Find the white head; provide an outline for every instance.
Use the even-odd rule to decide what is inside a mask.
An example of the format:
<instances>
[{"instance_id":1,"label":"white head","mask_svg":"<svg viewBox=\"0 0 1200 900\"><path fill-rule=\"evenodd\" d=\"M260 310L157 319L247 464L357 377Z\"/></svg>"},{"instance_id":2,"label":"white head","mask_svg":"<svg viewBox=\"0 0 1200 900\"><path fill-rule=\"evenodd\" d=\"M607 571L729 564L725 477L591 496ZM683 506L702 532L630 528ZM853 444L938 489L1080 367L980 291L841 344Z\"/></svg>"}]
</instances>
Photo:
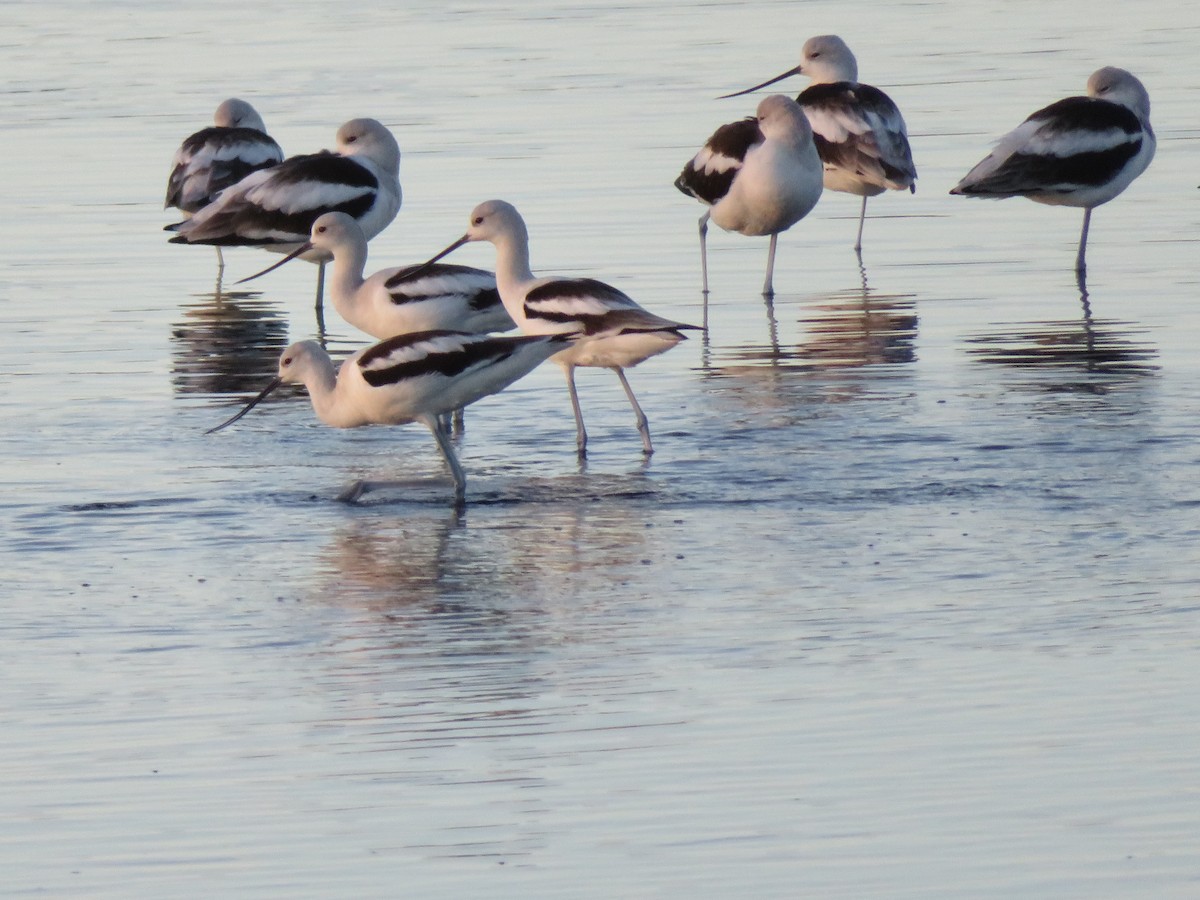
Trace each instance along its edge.
<instances>
[{"instance_id":1,"label":"white head","mask_svg":"<svg viewBox=\"0 0 1200 900\"><path fill-rule=\"evenodd\" d=\"M857 82L857 64L854 56L842 39L835 35L823 35L809 38L802 47L802 60L800 64L764 82L740 91L724 95L721 99L744 95L776 83L796 74L803 74L811 78L813 84L846 81Z\"/></svg>"},{"instance_id":2,"label":"white head","mask_svg":"<svg viewBox=\"0 0 1200 900\"><path fill-rule=\"evenodd\" d=\"M214 114L214 124L218 127L238 127L254 129L265 133L266 129L262 119L254 108L248 103L237 98L230 98L220 104Z\"/></svg>"},{"instance_id":3,"label":"white head","mask_svg":"<svg viewBox=\"0 0 1200 900\"><path fill-rule=\"evenodd\" d=\"M337 151L345 156L362 156L373 161L382 169L398 176L401 154L398 144L390 130L377 120L369 118L361 118L348 121L338 129L336 137Z\"/></svg>"},{"instance_id":4,"label":"white head","mask_svg":"<svg viewBox=\"0 0 1200 900\"><path fill-rule=\"evenodd\" d=\"M468 241L489 241L495 243L499 237L515 236L528 240L528 232L523 218L513 205L503 200L490 200L479 204L471 212L467 231L464 237Z\"/></svg>"},{"instance_id":5,"label":"white head","mask_svg":"<svg viewBox=\"0 0 1200 900\"><path fill-rule=\"evenodd\" d=\"M1150 113L1150 99L1146 89L1139 79L1126 70L1116 67L1108 66L1097 70L1087 80L1087 92L1090 97L1106 100L1130 108L1143 122L1148 122Z\"/></svg>"},{"instance_id":6,"label":"white head","mask_svg":"<svg viewBox=\"0 0 1200 900\"><path fill-rule=\"evenodd\" d=\"M423 271L468 242L479 241L489 241L499 248L503 246L518 254L528 254L528 233L523 218L513 205L503 200L490 200L479 204L471 212L467 231L464 235L424 263L417 271L409 273L411 277Z\"/></svg>"},{"instance_id":7,"label":"white head","mask_svg":"<svg viewBox=\"0 0 1200 900\"><path fill-rule=\"evenodd\" d=\"M292 343L280 357L277 376L264 389L236 414L219 425L209 429L207 433L219 431L239 420L276 390L283 384L304 384L310 388L310 395L314 387L324 386L328 391L336 377L333 362L326 351L314 340Z\"/></svg>"},{"instance_id":8,"label":"white head","mask_svg":"<svg viewBox=\"0 0 1200 900\"><path fill-rule=\"evenodd\" d=\"M336 211L323 214L314 221L311 230L309 244L313 247L332 253L337 249L347 246L366 245L366 239L361 227L355 219L346 213Z\"/></svg>"},{"instance_id":9,"label":"white head","mask_svg":"<svg viewBox=\"0 0 1200 900\"><path fill-rule=\"evenodd\" d=\"M813 83L856 82L858 77L856 58L844 41L836 35L822 35L809 38L803 46L800 71L811 78Z\"/></svg>"},{"instance_id":10,"label":"white head","mask_svg":"<svg viewBox=\"0 0 1200 900\"><path fill-rule=\"evenodd\" d=\"M278 382L286 384L305 384L311 375L331 367L332 362L328 354L317 341L307 340L291 344L280 357L278 369Z\"/></svg>"},{"instance_id":11,"label":"white head","mask_svg":"<svg viewBox=\"0 0 1200 900\"><path fill-rule=\"evenodd\" d=\"M796 139L800 141L811 140L811 127L807 118L799 104L793 98L780 94L775 94L765 98L757 105L756 116L760 129L766 137L778 139Z\"/></svg>"}]
</instances>

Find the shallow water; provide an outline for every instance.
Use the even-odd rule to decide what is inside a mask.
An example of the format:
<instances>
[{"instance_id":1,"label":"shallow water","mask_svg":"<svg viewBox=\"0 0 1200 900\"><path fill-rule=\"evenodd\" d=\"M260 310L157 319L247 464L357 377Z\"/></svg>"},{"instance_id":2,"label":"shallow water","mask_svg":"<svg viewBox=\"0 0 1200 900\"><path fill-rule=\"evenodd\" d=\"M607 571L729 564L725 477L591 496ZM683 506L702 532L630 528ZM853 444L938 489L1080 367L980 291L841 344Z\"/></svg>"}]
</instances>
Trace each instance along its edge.
<instances>
[{"instance_id":1,"label":"shallow water","mask_svg":"<svg viewBox=\"0 0 1200 900\"><path fill-rule=\"evenodd\" d=\"M338 11L314 4L235 6L8 4L0 32L6 189L0 320L10 339L1 372L5 616L0 631L0 702L8 712L0 756L0 884L12 896L501 896L1192 897L1200 890L1197 655L1200 644L1196 313L1195 16L1190 7L1011 3L967 15L953 4L874 4L850 21L835 3L597 4L529 1ZM341 432L321 427L298 391L213 436L203 433L269 379L283 345L313 335L313 268L296 264L237 288L265 257L233 250L219 288L212 251L167 245L159 202L173 148L228 95L250 98L288 153L328 146L340 121L369 114L394 127L403 150L404 211L372 245L372 268L421 260L459 236L476 201L503 195L527 215L536 270L601 276L661 313L710 330L632 372L658 451L644 463L626 400L609 372L580 373L592 455L580 468L561 373L549 366L469 410L459 452L469 477L467 510L456 514L434 444L420 427ZM766 242L710 233L711 298L700 298L695 205L670 183L712 129L753 106L710 98L793 66L804 36L836 30L857 51L862 79L887 89L906 112L920 175L917 194L871 200L862 265L851 251L858 200L833 193L781 240L773 305L759 297ZM1159 155L1145 176L1093 218L1086 295L1072 274L1079 211L946 197L947 190L1002 132L1111 62L1142 76L1153 98ZM354 507L332 499L358 477L385 483ZM328 312L330 347L344 353L363 341ZM472 244L456 260L487 266L491 248Z\"/></svg>"}]
</instances>

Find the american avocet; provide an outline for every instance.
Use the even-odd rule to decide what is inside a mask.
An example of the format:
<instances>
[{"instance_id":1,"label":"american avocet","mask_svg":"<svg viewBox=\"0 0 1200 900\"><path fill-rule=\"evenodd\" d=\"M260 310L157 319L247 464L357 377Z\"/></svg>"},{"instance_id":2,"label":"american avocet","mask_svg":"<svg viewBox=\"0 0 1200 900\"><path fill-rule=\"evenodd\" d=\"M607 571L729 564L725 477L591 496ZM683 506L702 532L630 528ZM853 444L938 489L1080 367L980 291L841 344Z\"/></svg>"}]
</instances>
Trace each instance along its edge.
<instances>
[{"instance_id":1,"label":"american avocet","mask_svg":"<svg viewBox=\"0 0 1200 900\"><path fill-rule=\"evenodd\" d=\"M454 480L456 501L463 502L467 480L442 423L443 415L504 389L570 343L572 335L516 336L494 336L442 331L430 331L398 336L358 351L337 367L326 351L315 341L300 341L289 346L280 358L278 376L234 416L209 431L218 431L238 420L284 383L305 384L319 420L332 427L349 428L373 424L397 425L417 421L431 430ZM352 503L367 487L361 480L341 496Z\"/></svg>"},{"instance_id":2,"label":"american avocet","mask_svg":"<svg viewBox=\"0 0 1200 900\"><path fill-rule=\"evenodd\" d=\"M862 196L860 219L854 249L860 252L867 199L888 189L915 191L916 170L913 162L905 123L899 109L887 94L875 87L858 82L856 58L842 39L834 34L809 38L803 46L799 65L754 87L724 96L733 97L752 92L796 74L808 75L813 83L796 97L811 125L817 150L824 166L824 185L827 189Z\"/></svg>"},{"instance_id":3,"label":"american avocet","mask_svg":"<svg viewBox=\"0 0 1200 900\"><path fill-rule=\"evenodd\" d=\"M277 142L268 135L262 119L250 104L237 98L230 98L221 103L214 114L214 125L200 130L186 138L175 153L168 181L164 208L175 208L188 215L195 213L213 201L220 192L255 171L278 164L283 160L283 153ZM219 264L224 267L219 245L217 249Z\"/></svg>"},{"instance_id":4,"label":"american avocet","mask_svg":"<svg viewBox=\"0 0 1200 900\"><path fill-rule=\"evenodd\" d=\"M995 149L977 165L951 190L950 194L991 198L1023 196L1040 203L1085 208L1076 262L1077 273L1086 271L1085 252L1092 209L1115 198L1148 167L1155 153L1156 139L1149 120L1150 100L1144 85L1127 70L1106 66L1093 73L1087 81L1087 96L1069 97L1042 108L1000 139Z\"/></svg>"},{"instance_id":5,"label":"american avocet","mask_svg":"<svg viewBox=\"0 0 1200 900\"><path fill-rule=\"evenodd\" d=\"M771 236L763 295L773 296L773 269L778 234L798 222L812 210L822 193L822 170L808 121L797 103L784 95L772 95L759 102L755 116L719 127L674 182L677 189L710 205L699 221L703 290L708 293L706 238L709 218L722 229L752 236Z\"/></svg>"},{"instance_id":6,"label":"american avocet","mask_svg":"<svg viewBox=\"0 0 1200 900\"><path fill-rule=\"evenodd\" d=\"M290 157L276 166L255 172L221 193L219 197L188 220L167 228L179 233L170 239L173 243L255 246L287 254L308 240L313 221L325 212L342 211L356 219L368 240L376 235L394 219L402 203L399 179L400 150L391 132L376 119L362 118L348 121L337 130L337 150ZM330 258L327 252L311 249L302 256L319 265L317 307L321 305L325 264Z\"/></svg>"},{"instance_id":7,"label":"american avocet","mask_svg":"<svg viewBox=\"0 0 1200 900\"><path fill-rule=\"evenodd\" d=\"M500 300L495 275L484 270L458 265L408 266L383 269L363 279L368 249L367 239L357 221L343 212L325 213L314 221L309 240L275 265L241 282L256 278L315 248L333 256L328 288L333 306L349 324L378 339L419 331L446 330L476 333L511 330L515 326Z\"/></svg>"},{"instance_id":8,"label":"american avocet","mask_svg":"<svg viewBox=\"0 0 1200 900\"><path fill-rule=\"evenodd\" d=\"M648 423L623 370L669 349L686 338L682 331L699 329L649 313L621 291L591 278L535 277L530 268L528 232L523 218L511 204L498 199L479 204L472 212L467 233L425 264L430 265L469 241L488 241L495 245L497 282L502 302L519 329L528 334L577 334L580 339L553 358L564 368L577 428L577 450L580 457L586 456L587 437L575 385L574 369L581 366L612 369L617 375L633 409L646 455L653 453Z\"/></svg>"}]
</instances>

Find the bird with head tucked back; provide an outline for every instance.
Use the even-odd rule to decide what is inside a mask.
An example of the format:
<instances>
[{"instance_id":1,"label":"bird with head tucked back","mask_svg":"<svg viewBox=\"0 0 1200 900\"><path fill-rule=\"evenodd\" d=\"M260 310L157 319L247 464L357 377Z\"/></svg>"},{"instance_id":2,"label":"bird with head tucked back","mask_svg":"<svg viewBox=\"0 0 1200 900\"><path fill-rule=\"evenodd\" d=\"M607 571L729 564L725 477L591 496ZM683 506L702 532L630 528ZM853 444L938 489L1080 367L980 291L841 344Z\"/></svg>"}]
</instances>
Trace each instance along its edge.
<instances>
[{"instance_id":1,"label":"bird with head tucked back","mask_svg":"<svg viewBox=\"0 0 1200 900\"><path fill-rule=\"evenodd\" d=\"M283 153L277 142L267 134L262 118L250 103L231 97L220 104L214 114L214 124L192 134L183 141L174 155L163 208L175 208L190 216L214 201L221 192L253 172L276 165L283 160ZM217 249L219 263L224 266L219 245Z\"/></svg>"},{"instance_id":2,"label":"bird with head tucked back","mask_svg":"<svg viewBox=\"0 0 1200 900\"><path fill-rule=\"evenodd\" d=\"M994 150L968 172L950 194L998 199L1021 196L1043 204L1081 207L1085 210L1076 260L1076 272L1082 276L1086 270L1086 247L1092 209L1117 197L1146 169L1155 155L1156 139L1150 123L1150 98L1142 82L1125 69L1108 66L1095 71L1087 80L1087 95L1064 98L1033 113L1023 123L1000 139Z\"/></svg>"},{"instance_id":3,"label":"bird with head tucked back","mask_svg":"<svg viewBox=\"0 0 1200 900\"><path fill-rule=\"evenodd\" d=\"M176 233L170 242L209 244L220 246L252 246L287 254L308 240L313 222L322 214L333 211L345 212L356 220L368 240L384 229L395 217L400 208L402 195L399 180L400 149L390 130L373 118L350 119L336 131L337 151L293 156L270 168L254 172L227 189L188 220L166 227ZM331 257L326 251L311 249L301 257L319 265L317 306L322 305L324 266Z\"/></svg>"},{"instance_id":4,"label":"bird with head tucked back","mask_svg":"<svg viewBox=\"0 0 1200 900\"><path fill-rule=\"evenodd\" d=\"M703 292L708 293L706 236L710 219L724 230L751 236L770 235L766 274L762 293L769 297L773 295L773 273L778 235L800 221L813 209L822 193L822 170L809 124L798 104L784 95L771 95L759 103L754 116L720 126L684 168L674 184L682 192L699 200L709 206L699 220Z\"/></svg>"},{"instance_id":5,"label":"bird with head tucked back","mask_svg":"<svg viewBox=\"0 0 1200 900\"><path fill-rule=\"evenodd\" d=\"M880 89L858 81L857 60L842 38L836 35L819 35L808 39L802 47L800 64L767 81L745 90L725 95L732 97L751 92L797 74L808 76L812 84L796 97L812 127L815 145L824 169L824 185L827 189L862 196L858 229L854 249L861 251L867 199L889 190L915 191L916 174L905 122L897 105Z\"/></svg>"}]
</instances>

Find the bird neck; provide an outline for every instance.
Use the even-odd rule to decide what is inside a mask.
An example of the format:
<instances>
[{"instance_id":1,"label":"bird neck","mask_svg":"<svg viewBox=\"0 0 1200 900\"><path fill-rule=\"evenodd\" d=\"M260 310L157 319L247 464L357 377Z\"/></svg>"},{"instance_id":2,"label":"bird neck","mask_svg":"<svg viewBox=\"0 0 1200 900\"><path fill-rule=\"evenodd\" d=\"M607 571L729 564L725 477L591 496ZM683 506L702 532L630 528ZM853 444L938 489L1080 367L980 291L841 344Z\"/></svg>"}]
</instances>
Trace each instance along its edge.
<instances>
[{"instance_id":1,"label":"bird neck","mask_svg":"<svg viewBox=\"0 0 1200 900\"><path fill-rule=\"evenodd\" d=\"M810 65L805 67L804 73L810 77L810 83L814 85L846 83L858 84L857 64L835 63L830 62L816 66Z\"/></svg>"},{"instance_id":2,"label":"bird neck","mask_svg":"<svg viewBox=\"0 0 1200 900\"><path fill-rule=\"evenodd\" d=\"M496 237L493 242L496 249L496 271L497 285L502 299L513 294L525 284L534 280L530 265L528 238L526 234L516 233L506 233Z\"/></svg>"},{"instance_id":3,"label":"bird neck","mask_svg":"<svg viewBox=\"0 0 1200 900\"><path fill-rule=\"evenodd\" d=\"M367 256L367 245L363 243L353 243L338 247L334 254L330 276L330 289L335 302L340 298L345 302L352 302L354 295L364 284L364 272Z\"/></svg>"},{"instance_id":4,"label":"bird neck","mask_svg":"<svg viewBox=\"0 0 1200 900\"><path fill-rule=\"evenodd\" d=\"M309 394L315 413L323 423L336 427L349 427L339 411L336 401L337 387L337 370L332 360L326 358L313 361L312 367L305 373L304 382Z\"/></svg>"}]
</instances>

